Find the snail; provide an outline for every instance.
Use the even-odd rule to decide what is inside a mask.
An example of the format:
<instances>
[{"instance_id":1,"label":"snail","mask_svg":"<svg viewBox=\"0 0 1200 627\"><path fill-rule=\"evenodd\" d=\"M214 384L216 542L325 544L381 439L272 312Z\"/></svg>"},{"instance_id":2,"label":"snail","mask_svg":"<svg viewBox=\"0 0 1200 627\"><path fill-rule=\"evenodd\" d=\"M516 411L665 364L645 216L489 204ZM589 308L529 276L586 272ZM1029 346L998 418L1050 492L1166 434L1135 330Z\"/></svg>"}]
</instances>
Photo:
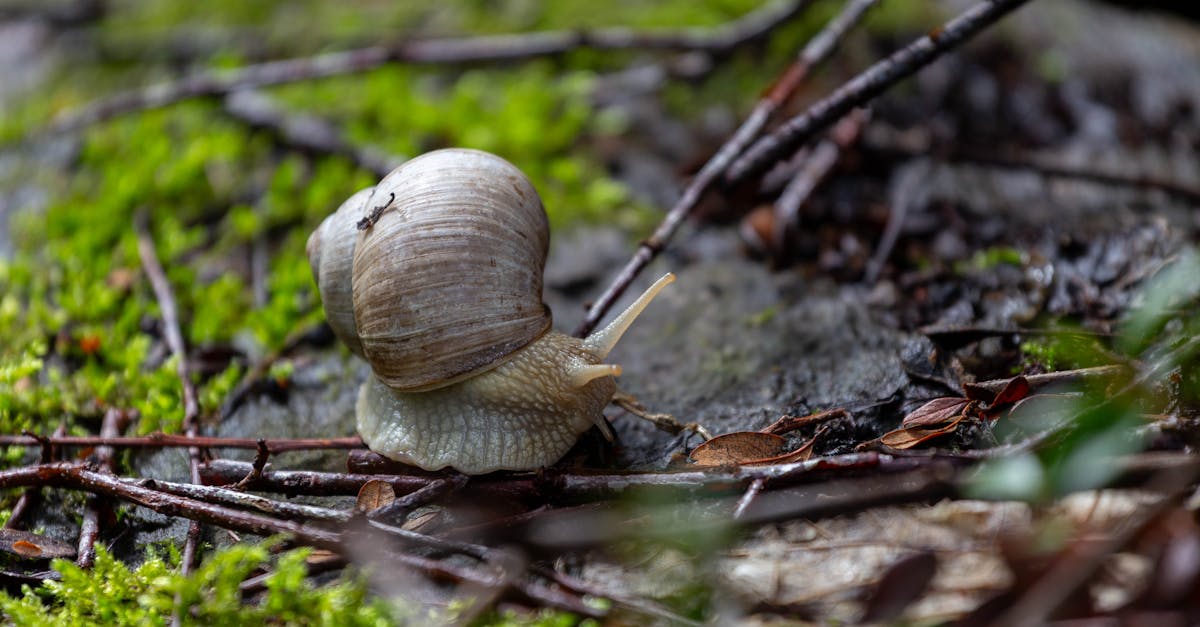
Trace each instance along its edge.
<instances>
[{"instance_id":1,"label":"snail","mask_svg":"<svg viewBox=\"0 0 1200 627\"><path fill-rule=\"evenodd\" d=\"M612 439L601 411L612 398L621 366L602 362L632 322L674 275L663 276L610 324L582 340L551 330L551 312L542 302L542 275L549 244L548 218L532 183L514 165L492 154L469 149L444 149L425 154L399 166L376 185L352 195L309 236L307 251L330 327L349 349L370 364L371 372L359 393L355 411L359 433L371 451L430 471L448 467L470 474L539 468L556 462L592 424Z\"/></svg>"}]
</instances>

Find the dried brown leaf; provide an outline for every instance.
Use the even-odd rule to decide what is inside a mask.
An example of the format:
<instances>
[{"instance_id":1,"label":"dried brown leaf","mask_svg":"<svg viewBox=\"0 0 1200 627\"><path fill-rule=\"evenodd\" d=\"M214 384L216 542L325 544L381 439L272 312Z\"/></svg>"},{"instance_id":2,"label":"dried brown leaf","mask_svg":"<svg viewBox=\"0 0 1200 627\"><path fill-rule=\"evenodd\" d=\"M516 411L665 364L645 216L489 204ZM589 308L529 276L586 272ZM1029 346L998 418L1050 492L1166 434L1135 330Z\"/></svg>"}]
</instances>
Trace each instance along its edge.
<instances>
[{"instance_id":1,"label":"dried brown leaf","mask_svg":"<svg viewBox=\"0 0 1200 627\"><path fill-rule=\"evenodd\" d=\"M897 429L881 436L878 442L895 449L906 449L914 447L929 440L945 435L954 431L964 418L960 415L955 420L941 427L914 427Z\"/></svg>"},{"instance_id":2,"label":"dried brown leaf","mask_svg":"<svg viewBox=\"0 0 1200 627\"><path fill-rule=\"evenodd\" d=\"M988 410L993 410L998 409L1016 402L1026 397L1032 389L1025 376L1017 376L1010 380L1008 384L1001 390L991 402Z\"/></svg>"},{"instance_id":3,"label":"dried brown leaf","mask_svg":"<svg viewBox=\"0 0 1200 627\"><path fill-rule=\"evenodd\" d=\"M310 567L321 565L344 559L341 555L325 549L314 549L306 556L305 561L306 565Z\"/></svg>"},{"instance_id":4,"label":"dried brown leaf","mask_svg":"<svg viewBox=\"0 0 1200 627\"><path fill-rule=\"evenodd\" d=\"M965 398L951 397L942 397L930 401L908 414L901 423L902 428L921 427L928 427L947 424L959 416L971 401Z\"/></svg>"},{"instance_id":5,"label":"dried brown leaf","mask_svg":"<svg viewBox=\"0 0 1200 627\"><path fill-rule=\"evenodd\" d=\"M433 524L441 518L443 512L439 509L433 509L413 516L404 522L402 529L413 531L420 531Z\"/></svg>"},{"instance_id":6,"label":"dried brown leaf","mask_svg":"<svg viewBox=\"0 0 1200 627\"><path fill-rule=\"evenodd\" d=\"M34 543L23 540L18 540L12 544L12 551L17 554L24 557L38 557L42 555L43 551L41 547Z\"/></svg>"},{"instance_id":7,"label":"dried brown leaf","mask_svg":"<svg viewBox=\"0 0 1200 627\"><path fill-rule=\"evenodd\" d=\"M740 465L776 456L783 452L786 445L786 439L777 435L760 432L736 432L717 436L695 448L688 457L695 465L708 467L715 466Z\"/></svg>"},{"instance_id":8,"label":"dried brown leaf","mask_svg":"<svg viewBox=\"0 0 1200 627\"><path fill-rule=\"evenodd\" d=\"M4 528L0 530L0 550L17 555L24 558L34 558L47 559L73 557L76 553L76 548L72 545L55 539L25 531Z\"/></svg>"},{"instance_id":9,"label":"dried brown leaf","mask_svg":"<svg viewBox=\"0 0 1200 627\"><path fill-rule=\"evenodd\" d=\"M380 480L370 480L364 484L357 495L356 508L360 511L369 512L390 504L395 501L395 493L391 484Z\"/></svg>"}]
</instances>

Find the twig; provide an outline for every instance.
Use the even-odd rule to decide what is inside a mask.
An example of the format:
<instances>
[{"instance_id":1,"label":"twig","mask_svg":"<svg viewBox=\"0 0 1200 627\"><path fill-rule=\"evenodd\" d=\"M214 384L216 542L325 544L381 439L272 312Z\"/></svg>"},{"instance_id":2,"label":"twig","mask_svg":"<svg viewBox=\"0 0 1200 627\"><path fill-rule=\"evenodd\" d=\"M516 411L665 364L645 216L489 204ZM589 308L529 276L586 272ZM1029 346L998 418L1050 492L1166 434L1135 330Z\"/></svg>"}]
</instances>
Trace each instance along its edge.
<instances>
[{"instance_id":1,"label":"twig","mask_svg":"<svg viewBox=\"0 0 1200 627\"><path fill-rule=\"evenodd\" d=\"M746 510L751 504L755 498L764 488L766 483L763 478L753 480L735 506L732 516L734 520L739 520L743 518Z\"/></svg>"},{"instance_id":2,"label":"twig","mask_svg":"<svg viewBox=\"0 0 1200 627\"><path fill-rule=\"evenodd\" d=\"M685 430L696 434L706 441L713 438L711 432L705 427L697 422L681 423L672 414L651 412L639 402L636 398L631 395L618 391L614 396L612 403L631 414L652 423L660 430L676 435Z\"/></svg>"},{"instance_id":3,"label":"twig","mask_svg":"<svg viewBox=\"0 0 1200 627\"><path fill-rule=\"evenodd\" d=\"M40 448L39 455L39 462L44 464L54 460L54 450L49 438L35 433L30 430L24 430L22 433L23 436L35 440L34 444Z\"/></svg>"},{"instance_id":4,"label":"twig","mask_svg":"<svg viewBox=\"0 0 1200 627\"><path fill-rule=\"evenodd\" d=\"M428 476L412 475L375 475L286 470L268 470L244 487L248 490L281 493L289 496L308 495L356 495L366 482L376 479L389 483L397 493L406 494L424 487L432 480ZM234 484L245 477L253 469L250 463L224 459L210 460L201 467L201 474L205 484L222 486Z\"/></svg>"},{"instance_id":5,"label":"twig","mask_svg":"<svg viewBox=\"0 0 1200 627\"><path fill-rule=\"evenodd\" d=\"M242 532L264 535L286 534L303 544L329 549L343 554L347 553L347 538L341 533L319 527L242 511L144 487L133 481L90 470L78 463L52 463L0 472L0 487L46 484L85 491L121 499L169 516L179 516ZM386 558L397 564L417 570L431 576L486 586L493 584L493 579L476 571L422 557L400 553L387 552ZM513 580L512 585L516 592L539 603L572 611L591 617L601 617L606 613L585 604L577 598L549 588L528 582Z\"/></svg>"},{"instance_id":6,"label":"twig","mask_svg":"<svg viewBox=\"0 0 1200 627\"><path fill-rule=\"evenodd\" d=\"M259 439L258 442L256 455L252 463L252 469L243 479L233 486L234 489L239 490L245 489L245 486L261 476L267 464L270 455L270 451L264 439Z\"/></svg>"},{"instance_id":7,"label":"twig","mask_svg":"<svg viewBox=\"0 0 1200 627\"><path fill-rule=\"evenodd\" d=\"M916 162L914 167L900 170L900 174L893 180L890 192L890 209L887 221L874 252L868 261L863 273L863 282L868 285L873 285L877 280L887 260L890 256L898 240L908 213L919 196L918 191L926 187L930 171L927 161Z\"/></svg>"},{"instance_id":8,"label":"twig","mask_svg":"<svg viewBox=\"0 0 1200 627\"><path fill-rule=\"evenodd\" d=\"M390 459L365 448L347 451L347 472L368 475L380 474L421 476L428 479L441 478L454 471L427 471L421 468Z\"/></svg>"},{"instance_id":9,"label":"twig","mask_svg":"<svg viewBox=\"0 0 1200 627\"><path fill-rule=\"evenodd\" d=\"M785 434L810 425L822 424L828 421L849 416L849 412L842 407L830 410L801 416L784 415L770 425L760 430L760 432L781 435Z\"/></svg>"},{"instance_id":10,"label":"twig","mask_svg":"<svg viewBox=\"0 0 1200 627\"><path fill-rule=\"evenodd\" d=\"M270 439L230 438L211 436L197 436L193 438L172 434L156 433L147 436L127 437L75 436L0 435L0 446L41 446L43 442L56 446L84 447L105 446L116 448L172 448L197 446L203 448L259 449L259 442L264 443L272 454L291 451L309 450L353 449L366 447L358 436L338 438L288 438Z\"/></svg>"},{"instance_id":11,"label":"twig","mask_svg":"<svg viewBox=\"0 0 1200 627\"><path fill-rule=\"evenodd\" d=\"M18 529L22 518L27 510L40 499L42 489L38 486L33 486L24 490L12 508L9 518L5 522L3 527L7 529ZM64 434L66 428L65 423L60 423L51 437L60 436ZM43 447L41 464L52 460L45 459L45 450ZM40 439L37 444L41 445Z\"/></svg>"},{"instance_id":12,"label":"twig","mask_svg":"<svg viewBox=\"0 0 1200 627\"><path fill-rule=\"evenodd\" d=\"M146 213L140 213L135 221L138 248L143 267L150 282L160 309L163 322L163 332L166 342L177 362L177 374L182 387L183 411L182 427L186 438L196 438L198 431L197 422L200 410L196 390L191 378L186 349L178 317L176 301L173 291L155 251L155 245L146 223ZM197 546L201 529L198 521L194 520L188 530L182 557L182 573L188 574L195 562ZM190 478L192 483L201 483L199 468L201 461L200 448L193 446L188 448Z\"/></svg>"},{"instance_id":13,"label":"twig","mask_svg":"<svg viewBox=\"0 0 1200 627\"><path fill-rule=\"evenodd\" d=\"M966 464L975 461L959 456L902 457L874 452L865 452L816 458L794 463L701 471L610 473L591 474L550 468L539 473L498 474L473 477L463 493L482 498L544 500L550 498L592 499L614 497L636 489L649 489L678 493L697 493L711 495L743 490L756 478L765 478L773 487L815 481L833 474L869 470L885 473L903 472L943 462ZM367 481L380 480L389 483L399 492L409 493L438 479L414 475L371 475L288 470L284 471L267 471L249 487L254 490L292 495L354 495ZM201 469L207 484L229 484L241 479L250 469L250 463L220 459L208 461Z\"/></svg>"},{"instance_id":14,"label":"twig","mask_svg":"<svg viewBox=\"0 0 1200 627\"><path fill-rule=\"evenodd\" d=\"M800 209L837 163L840 153L848 148L856 142L870 116L866 109L856 109L838 122L833 131L814 148L811 154L804 162L800 172L796 174L783 190L775 203L774 212L776 225L774 249L782 252L786 234L796 228L799 218Z\"/></svg>"},{"instance_id":15,"label":"twig","mask_svg":"<svg viewBox=\"0 0 1200 627\"><path fill-rule=\"evenodd\" d=\"M231 393L227 396L221 407L221 421L225 420L232 416L267 375L274 364L304 343L312 341L320 342L326 338L333 338L333 333L327 322L323 321L308 328L294 332L287 338L279 349L271 353L258 362L243 376L241 380ZM279 451L272 448L273 453Z\"/></svg>"},{"instance_id":16,"label":"twig","mask_svg":"<svg viewBox=\"0 0 1200 627\"><path fill-rule=\"evenodd\" d=\"M167 106L187 99L220 96L236 91L362 72L390 63L431 64L457 64L512 61L560 55L579 49L618 50L706 51L719 54L764 36L777 26L799 13L808 0L786 0L772 3L716 28L652 32L639 32L625 28L550 31L490 36L409 41L393 46L382 45L249 65L227 71L201 71L177 80L117 94L61 114L51 126L51 132L68 132L124 114Z\"/></svg>"},{"instance_id":17,"label":"twig","mask_svg":"<svg viewBox=\"0 0 1200 627\"><path fill-rule=\"evenodd\" d=\"M937 146L930 142L900 142L874 138L863 141L865 149L882 156L909 158L923 156L929 156L941 161L965 163L990 168L1033 172L1047 178L1071 179L1118 187L1125 187L1152 191L1157 190L1194 204L1200 204L1200 187L1183 182L1155 176L1105 171L1093 168L1062 165L1036 155L1023 154L989 154L954 146Z\"/></svg>"},{"instance_id":18,"label":"twig","mask_svg":"<svg viewBox=\"0 0 1200 627\"><path fill-rule=\"evenodd\" d=\"M1110 365L1030 375L1025 375L1025 379L1029 383L1031 390L1037 390L1052 385L1062 383L1074 383L1082 381L1102 381L1126 377L1133 373L1129 366L1119 365ZM967 388L978 388L995 394L1000 392L1010 383L1011 379L992 380L965 384Z\"/></svg>"},{"instance_id":19,"label":"twig","mask_svg":"<svg viewBox=\"0 0 1200 627\"><path fill-rule=\"evenodd\" d=\"M407 514L411 510L448 494L459 490L466 486L469 479L467 475L456 474L448 477L433 480L423 487L395 500L391 503L367 513L367 517L373 521L390 520L397 519Z\"/></svg>"},{"instance_id":20,"label":"twig","mask_svg":"<svg viewBox=\"0 0 1200 627\"><path fill-rule=\"evenodd\" d=\"M184 483L169 482L152 479L122 479L148 489L207 502L253 510L290 520L316 520L342 522L350 519L351 512L322 507L278 501L228 488Z\"/></svg>"},{"instance_id":21,"label":"twig","mask_svg":"<svg viewBox=\"0 0 1200 627\"><path fill-rule=\"evenodd\" d=\"M94 563L96 553L95 544L99 536L101 515L108 507L107 499L93 495L88 501L81 526L77 552L76 563L80 568L90 569ZM111 408L106 411L101 424L100 435L104 437L114 437L120 434L123 412L115 408ZM113 448L105 446L96 447L95 455L97 466L100 472L113 473Z\"/></svg>"},{"instance_id":22,"label":"twig","mask_svg":"<svg viewBox=\"0 0 1200 627\"><path fill-rule=\"evenodd\" d=\"M631 598L592 586L580 580L548 567L531 564L528 570L575 593L610 599L614 604L647 616L666 619L675 624L699 625L696 622L676 614L654 603ZM377 520L368 520L370 527L412 544L465 554L483 561L491 562L500 561L500 552L493 548L483 545L427 535L383 523Z\"/></svg>"},{"instance_id":23,"label":"twig","mask_svg":"<svg viewBox=\"0 0 1200 627\"><path fill-rule=\"evenodd\" d=\"M247 89L236 91L227 95L224 101L224 109L227 114L252 126L269 130L284 145L311 153L337 155L347 159L359 167L381 178L405 160L401 157L395 156L371 147L355 145L345 139L340 131L326 120L313 115L289 112L276 104L273 99L259 92Z\"/></svg>"},{"instance_id":24,"label":"twig","mask_svg":"<svg viewBox=\"0 0 1200 627\"><path fill-rule=\"evenodd\" d=\"M854 107L861 106L945 53L966 41L1008 13L1030 0L984 0L944 25L873 65L846 83L832 94L809 107L805 112L790 119L774 131L760 139L732 164L725 176L726 184L735 184L765 170L782 157L792 153L817 133L847 114Z\"/></svg>"},{"instance_id":25,"label":"twig","mask_svg":"<svg viewBox=\"0 0 1200 627\"><path fill-rule=\"evenodd\" d=\"M343 568L349 564L348 560L338 555L330 555L315 562L311 558L306 561L306 573L309 577ZM267 583L278 573L270 571L245 579L239 586L239 591L244 595L251 595L267 590Z\"/></svg>"},{"instance_id":26,"label":"twig","mask_svg":"<svg viewBox=\"0 0 1200 627\"><path fill-rule=\"evenodd\" d=\"M56 462L36 466L0 471L0 488L27 485L45 485L80 490L121 499L169 516L177 516L215 524L234 530L262 535L288 534L305 543L324 548L337 549L339 535L328 530L233 509L144 487L135 480L125 479L88 469L84 464L69 462Z\"/></svg>"},{"instance_id":27,"label":"twig","mask_svg":"<svg viewBox=\"0 0 1200 627\"><path fill-rule=\"evenodd\" d=\"M642 242L635 254L600 297L596 300L574 332L576 336L585 336L592 330L643 269L661 252L682 223L695 209L702 197L725 172L739 155L759 134L776 111L785 104L814 66L828 56L838 41L874 2L858 0L851 3L805 46L795 62L789 66L734 133L704 165L691 181L651 236Z\"/></svg>"},{"instance_id":28,"label":"twig","mask_svg":"<svg viewBox=\"0 0 1200 627\"><path fill-rule=\"evenodd\" d=\"M1001 169L1029 170L1046 177L1084 180L1105 185L1130 187L1148 190L1159 190L1193 204L1200 205L1200 188L1172 180L1146 175L1133 175L1057 165L1033 159L1024 160L967 152L958 152L951 155L953 159Z\"/></svg>"}]
</instances>

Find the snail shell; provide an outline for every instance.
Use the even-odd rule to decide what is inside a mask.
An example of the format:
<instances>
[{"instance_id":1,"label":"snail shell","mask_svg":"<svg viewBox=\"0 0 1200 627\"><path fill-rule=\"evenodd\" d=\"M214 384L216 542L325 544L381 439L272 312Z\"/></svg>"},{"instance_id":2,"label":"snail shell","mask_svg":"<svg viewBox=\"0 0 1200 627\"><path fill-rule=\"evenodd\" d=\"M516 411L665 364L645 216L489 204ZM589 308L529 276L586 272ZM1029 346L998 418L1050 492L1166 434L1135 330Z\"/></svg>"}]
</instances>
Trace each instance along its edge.
<instances>
[{"instance_id":1,"label":"snail shell","mask_svg":"<svg viewBox=\"0 0 1200 627\"><path fill-rule=\"evenodd\" d=\"M546 214L532 184L515 166L496 156L476 150L454 149L431 152L401 165L377 184L367 206L384 208L375 224L362 232L353 261L353 311L363 353L381 382L395 389L412 390L440 387L500 362L550 329L552 315L542 301L542 276L549 243L549 228Z\"/></svg>"},{"instance_id":2,"label":"snail shell","mask_svg":"<svg viewBox=\"0 0 1200 627\"><path fill-rule=\"evenodd\" d=\"M356 328L351 292L354 248L358 237L357 221L367 213L368 202L375 188L366 188L354 194L332 214L326 218L308 239L306 250L324 307L327 321L338 338L356 355L363 358L363 352Z\"/></svg>"}]
</instances>

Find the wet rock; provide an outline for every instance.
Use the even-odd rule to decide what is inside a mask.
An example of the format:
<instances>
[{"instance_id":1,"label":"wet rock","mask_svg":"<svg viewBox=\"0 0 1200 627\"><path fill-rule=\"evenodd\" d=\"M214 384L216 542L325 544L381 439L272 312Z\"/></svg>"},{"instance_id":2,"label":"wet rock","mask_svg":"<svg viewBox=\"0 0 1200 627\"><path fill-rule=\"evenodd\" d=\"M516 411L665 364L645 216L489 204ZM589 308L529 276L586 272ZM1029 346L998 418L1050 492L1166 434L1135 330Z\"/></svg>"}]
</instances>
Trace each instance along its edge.
<instances>
[{"instance_id":1,"label":"wet rock","mask_svg":"<svg viewBox=\"0 0 1200 627\"><path fill-rule=\"evenodd\" d=\"M739 260L700 263L679 269L679 280L661 295L634 326L609 359L625 368L619 387L638 398L650 411L670 413L682 422L698 422L714 433L760 429L787 412L801 407L805 411L871 402L892 396L908 382L900 355L908 336L876 321L864 302L865 294L853 288L838 289L826 283L810 284L791 274L775 276L759 265ZM623 415L615 420L623 463L662 463L653 456L670 447L671 437L638 418Z\"/></svg>"}]
</instances>

